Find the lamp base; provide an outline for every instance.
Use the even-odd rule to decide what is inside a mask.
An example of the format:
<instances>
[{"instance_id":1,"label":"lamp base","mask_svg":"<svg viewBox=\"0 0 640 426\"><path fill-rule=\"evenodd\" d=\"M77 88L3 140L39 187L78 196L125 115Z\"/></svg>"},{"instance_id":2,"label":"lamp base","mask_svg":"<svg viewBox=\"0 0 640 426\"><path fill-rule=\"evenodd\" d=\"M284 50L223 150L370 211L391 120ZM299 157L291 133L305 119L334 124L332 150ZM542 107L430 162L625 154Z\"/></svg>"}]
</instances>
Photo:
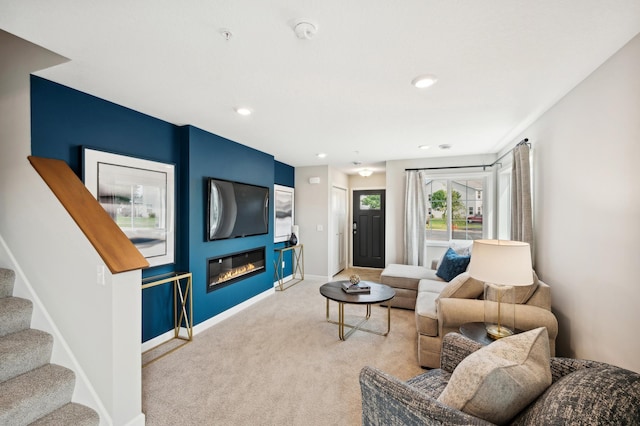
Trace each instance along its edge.
<instances>
[{"instance_id":1,"label":"lamp base","mask_svg":"<svg viewBox=\"0 0 640 426\"><path fill-rule=\"evenodd\" d=\"M496 324L486 324L487 335L491 338L495 340L513 335L515 333L510 329L503 326L499 326Z\"/></svg>"}]
</instances>

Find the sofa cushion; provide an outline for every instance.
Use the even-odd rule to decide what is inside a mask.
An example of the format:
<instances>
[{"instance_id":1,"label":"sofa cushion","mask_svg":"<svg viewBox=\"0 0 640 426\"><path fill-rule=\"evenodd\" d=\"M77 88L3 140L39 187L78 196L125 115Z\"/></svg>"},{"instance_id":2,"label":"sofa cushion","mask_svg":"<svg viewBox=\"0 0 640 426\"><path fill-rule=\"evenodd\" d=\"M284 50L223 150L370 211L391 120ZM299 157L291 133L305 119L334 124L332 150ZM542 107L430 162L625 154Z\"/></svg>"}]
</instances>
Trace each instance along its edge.
<instances>
[{"instance_id":1,"label":"sofa cushion","mask_svg":"<svg viewBox=\"0 0 640 426\"><path fill-rule=\"evenodd\" d=\"M416 326L418 334L429 336L438 336L438 320L436 306L436 300L439 294L438 292L424 291L419 291L416 299L415 310ZM420 288L423 288L422 282Z\"/></svg>"},{"instance_id":2,"label":"sofa cushion","mask_svg":"<svg viewBox=\"0 0 640 426\"><path fill-rule=\"evenodd\" d=\"M436 275L448 282L467 269L470 261L470 255L459 255L453 248L449 248L446 253L440 265L437 270Z\"/></svg>"},{"instance_id":3,"label":"sofa cushion","mask_svg":"<svg viewBox=\"0 0 640 426\"><path fill-rule=\"evenodd\" d=\"M446 285L439 294L439 298L454 298L475 299L483 294L484 284L480 281L471 277L468 272L463 272L457 276Z\"/></svg>"},{"instance_id":4,"label":"sofa cushion","mask_svg":"<svg viewBox=\"0 0 640 426\"><path fill-rule=\"evenodd\" d=\"M417 291L419 281L422 279L432 279L440 281L442 280L437 277L434 270L421 266L397 264L388 264L381 274L381 283L388 285L395 288L402 288Z\"/></svg>"},{"instance_id":5,"label":"sofa cushion","mask_svg":"<svg viewBox=\"0 0 640 426\"><path fill-rule=\"evenodd\" d=\"M438 401L454 408L496 424L503 424L515 416L547 389L551 383L550 358L547 328L541 327L533 330L498 340L466 357L456 368L442 394L438 397Z\"/></svg>"},{"instance_id":6,"label":"sofa cushion","mask_svg":"<svg viewBox=\"0 0 640 426\"><path fill-rule=\"evenodd\" d=\"M527 410L523 412L515 419L514 424L520 425L531 424L567 424L582 422L597 425L609 425L636 424L640 416L640 375L625 369L608 365L603 367L591 368L584 368L573 372L561 378L544 392Z\"/></svg>"},{"instance_id":7,"label":"sofa cushion","mask_svg":"<svg viewBox=\"0 0 640 426\"><path fill-rule=\"evenodd\" d=\"M418 292L428 292L440 294L443 290L448 284L448 283L440 279L435 280L429 279L423 279L419 281Z\"/></svg>"}]
</instances>

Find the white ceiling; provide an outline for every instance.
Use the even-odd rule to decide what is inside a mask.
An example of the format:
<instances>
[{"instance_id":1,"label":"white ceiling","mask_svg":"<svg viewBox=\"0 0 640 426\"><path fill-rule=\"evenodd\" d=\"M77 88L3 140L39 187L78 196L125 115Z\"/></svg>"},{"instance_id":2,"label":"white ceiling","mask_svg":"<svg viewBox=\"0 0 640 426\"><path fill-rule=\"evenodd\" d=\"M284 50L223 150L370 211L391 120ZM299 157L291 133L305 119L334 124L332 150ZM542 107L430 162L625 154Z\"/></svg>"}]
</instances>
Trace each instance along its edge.
<instances>
[{"instance_id":1,"label":"white ceiling","mask_svg":"<svg viewBox=\"0 0 640 426\"><path fill-rule=\"evenodd\" d=\"M494 153L512 143L517 134L598 67L640 31L640 0L449 0L193 0L83 1L0 0L0 28L69 58L71 62L37 73L48 79L178 125L190 124L275 156L276 160L295 166L330 164L353 173L353 160L366 167L384 168L384 160ZM316 24L318 32L309 40L298 39L292 29L300 19ZM409 83L415 76L433 72L440 79L433 88L418 90ZM243 105L254 110L249 118L236 115L234 107ZM227 42L220 30L229 29L233 35ZM448 152L436 148L439 144L452 144ZM324 160L314 156L320 151L328 154ZM419 144L432 146L427 151L418 149Z\"/></svg>"}]
</instances>

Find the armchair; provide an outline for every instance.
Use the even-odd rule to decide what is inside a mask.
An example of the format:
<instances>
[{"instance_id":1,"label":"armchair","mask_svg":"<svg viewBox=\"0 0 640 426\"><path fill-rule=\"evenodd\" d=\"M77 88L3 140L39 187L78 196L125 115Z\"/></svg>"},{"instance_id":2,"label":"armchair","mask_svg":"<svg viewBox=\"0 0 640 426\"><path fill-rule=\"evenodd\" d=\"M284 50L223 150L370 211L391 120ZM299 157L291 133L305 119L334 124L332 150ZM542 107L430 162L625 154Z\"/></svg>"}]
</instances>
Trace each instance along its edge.
<instances>
[{"instance_id":1,"label":"armchair","mask_svg":"<svg viewBox=\"0 0 640 426\"><path fill-rule=\"evenodd\" d=\"M546 390L507 423L517 425L568 424L636 424L640 416L640 374L604 363L586 360L551 357L550 364L552 383ZM491 425L492 423L443 404L437 400L447 385L455 368L467 356L483 346L457 333L449 333L444 337L442 347L441 366L406 381L402 381L368 365L361 370L360 381L362 400L362 424L366 426L419 424L428 425Z\"/></svg>"}]
</instances>

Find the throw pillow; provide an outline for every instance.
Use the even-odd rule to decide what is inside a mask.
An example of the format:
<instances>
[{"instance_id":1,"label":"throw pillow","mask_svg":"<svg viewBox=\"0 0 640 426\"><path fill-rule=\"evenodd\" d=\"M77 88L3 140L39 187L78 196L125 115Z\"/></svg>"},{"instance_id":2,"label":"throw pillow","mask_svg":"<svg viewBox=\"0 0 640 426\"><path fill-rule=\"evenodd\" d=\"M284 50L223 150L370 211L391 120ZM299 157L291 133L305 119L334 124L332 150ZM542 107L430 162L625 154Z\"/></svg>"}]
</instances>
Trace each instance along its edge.
<instances>
[{"instance_id":1,"label":"throw pillow","mask_svg":"<svg viewBox=\"0 0 640 426\"><path fill-rule=\"evenodd\" d=\"M437 270L436 275L444 280L448 282L466 270L470 261L470 255L458 255L453 248L449 248L446 253L440 265Z\"/></svg>"},{"instance_id":2,"label":"throw pillow","mask_svg":"<svg viewBox=\"0 0 640 426\"><path fill-rule=\"evenodd\" d=\"M514 286L515 292L514 299L514 303L519 304L524 304L530 299L533 294L537 289L539 284L537 274L532 270L533 279L533 283L529 285L525 286Z\"/></svg>"},{"instance_id":3,"label":"throw pillow","mask_svg":"<svg viewBox=\"0 0 640 426\"><path fill-rule=\"evenodd\" d=\"M504 424L516 415L550 386L552 379L550 368L550 355L547 328L541 327L533 330L498 340L466 357L455 369L447 385L437 400L449 406L496 424Z\"/></svg>"},{"instance_id":4,"label":"throw pillow","mask_svg":"<svg viewBox=\"0 0 640 426\"><path fill-rule=\"evenodd\" d=\"M475 299L483 294L484 286L482 282L471 277L468 272L465 271L454 278L442 289L437 299L444 298L454 298Z\"/></svg>"}]
</instances>

